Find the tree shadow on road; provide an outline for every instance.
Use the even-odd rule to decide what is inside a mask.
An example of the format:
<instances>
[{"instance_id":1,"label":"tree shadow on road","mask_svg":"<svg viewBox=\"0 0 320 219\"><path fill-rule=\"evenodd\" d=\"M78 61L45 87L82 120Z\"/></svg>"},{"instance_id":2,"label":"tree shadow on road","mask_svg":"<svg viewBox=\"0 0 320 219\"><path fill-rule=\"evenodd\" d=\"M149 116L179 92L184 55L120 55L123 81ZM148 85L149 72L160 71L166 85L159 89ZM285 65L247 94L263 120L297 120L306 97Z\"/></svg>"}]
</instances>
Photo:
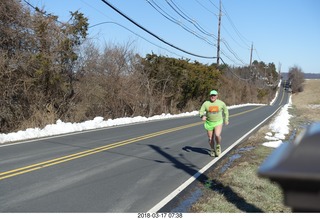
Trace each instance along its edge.
<instances>
[{"instance_id":1,"label":"tree shadow on road","mask_svg":"<svg viewBox=\"0 0 320 219\"><path fill-rule=\"evenodd\" d=\"M201 173L196 169L194 168L195 166L191 164L186 164L162 150L161 147L155 145L149 144L148 146L154 150L165 158L171 163L172 163L175 168L180 169L184 171L195 178L195 179L206 187L225 196L228 201L236 206L240 211L245 212L264 212L253 204L247 203L245 199L234 192L232 188L223 184L216 180L209 179L206 175ZM170 211L170 206L165 206L158 211L162 212L166 212ZM199 150L199 153L203 153L203 150L196 149ZM179 155L183 158L183 153ZM190 146L187 148L196 148ZM172 210L175 207L171 207Z\"/></svg>"}]
</instances>

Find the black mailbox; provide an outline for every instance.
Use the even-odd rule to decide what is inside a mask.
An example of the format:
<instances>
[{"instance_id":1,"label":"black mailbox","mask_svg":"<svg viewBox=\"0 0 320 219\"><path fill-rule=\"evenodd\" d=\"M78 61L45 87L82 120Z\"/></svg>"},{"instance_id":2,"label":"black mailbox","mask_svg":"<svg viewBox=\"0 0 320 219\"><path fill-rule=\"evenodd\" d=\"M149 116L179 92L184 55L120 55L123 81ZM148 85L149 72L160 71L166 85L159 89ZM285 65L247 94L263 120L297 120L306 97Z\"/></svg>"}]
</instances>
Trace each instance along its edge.
<instances>
[{"instance_id":1,"label":"black mailbox","mask_svg":"<svg viewBox=\"0 0 320 219\"><path fill-rule=\"evenodd\" d=\"M291 207L294 212L320 212L320 123L314 123L309 126L291 143L283 143L269 156L259 168L258 175L265 177L279 184L283 190L284 196L284 204Z\"/></svg>"}]
</instances>

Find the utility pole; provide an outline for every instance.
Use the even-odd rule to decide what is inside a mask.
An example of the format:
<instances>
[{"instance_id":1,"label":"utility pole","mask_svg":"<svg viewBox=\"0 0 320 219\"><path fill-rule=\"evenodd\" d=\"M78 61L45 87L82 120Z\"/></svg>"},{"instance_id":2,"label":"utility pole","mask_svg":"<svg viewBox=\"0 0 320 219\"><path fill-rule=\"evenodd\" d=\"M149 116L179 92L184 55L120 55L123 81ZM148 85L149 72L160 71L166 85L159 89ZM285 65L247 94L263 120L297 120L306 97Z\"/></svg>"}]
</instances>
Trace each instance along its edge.
<instances>
[{"instance_id":1,"label":"utility pole","mask_svg":"<svg viewBox=\"0 0 320 219\"><path fill-rule=\"evenodd\" d=\"M250 69L252 65L252 60L253 46L253 42L251 46L250 59Z\"/></svg>"},{"instance_id":2,"label":"utility pole","mask_svg":"<svg viewBox=\"0 0 320 219\"><path fill-rule=\"evenodd\" d=\"M282 65L279 61L278 68L278 73L279 71L278 75L278 79L281 80L282 78L281 71L281 67Z\"/></svg>"},{"instance_id":3,"label":"utility pole","mask_svg":"<svg viewBox=\"0 0 320 219\"><path fill-rule=\"evenodd\" d=\"M278 67L278 71L280 76L281 76L281 67L282 65L279 61Z\"/></svg>"},{"instance_id":4,"label":"utility pole","mask_svg":"<svg viewBox=\"0 0 320 219\"><path fill-rule=\"evenodd\" d=\"M221 18L222 15L221 10L221 0L220 1L219 16L218 28L218 32L217 47L217 66L219 66L220 54L220 34Z\"/></svg>"}]
</instances>

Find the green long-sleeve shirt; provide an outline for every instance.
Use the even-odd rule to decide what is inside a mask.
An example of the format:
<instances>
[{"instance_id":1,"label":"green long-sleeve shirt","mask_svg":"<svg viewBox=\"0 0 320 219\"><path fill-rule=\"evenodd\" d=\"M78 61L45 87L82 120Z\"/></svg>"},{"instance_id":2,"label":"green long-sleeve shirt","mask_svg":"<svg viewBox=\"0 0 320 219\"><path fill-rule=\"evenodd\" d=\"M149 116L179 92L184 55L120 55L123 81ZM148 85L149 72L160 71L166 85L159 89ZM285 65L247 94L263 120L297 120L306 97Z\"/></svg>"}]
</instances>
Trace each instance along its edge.
<instances>
[{"instance_id":1,"label":"green long-sleeve shirt","mask_svg":"<svg viewBox=\"0 0 320 219\"><path fill-rule=\"evenodd\" d=\"M200 116L200 117L205 116L206 116L208 121L215 122L220 121L218 120L223 120L223 116L222 111L224 114L225 118L225 122L228 122L229 120L229 112L227 107L225 103L222 101L218 99L213 102L209 101L205 101L202 105L199 112Z\"/></svg>"}]
</instances>

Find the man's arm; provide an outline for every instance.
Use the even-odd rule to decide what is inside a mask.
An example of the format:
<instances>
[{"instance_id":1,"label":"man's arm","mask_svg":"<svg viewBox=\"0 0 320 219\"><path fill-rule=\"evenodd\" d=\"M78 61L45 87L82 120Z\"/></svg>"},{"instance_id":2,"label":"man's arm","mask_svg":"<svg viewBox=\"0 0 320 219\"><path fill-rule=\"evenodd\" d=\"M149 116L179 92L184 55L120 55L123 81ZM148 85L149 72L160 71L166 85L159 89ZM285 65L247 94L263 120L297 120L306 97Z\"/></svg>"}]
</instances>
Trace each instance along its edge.
<instances>
[{"instance_id":1,"label":"man's arm","mask_svg":"<svg viewBox=\"0 0 320 219\"><path fill-rule=\"evenodd\" d=\"M225 124L228 125L229 123L229 111L226 105L227 104L224 104L224 108L223 106L225 117Z\"/></svg>"},{"instance_id":2,"label":"man's arm","mask_svg":"<svg viewBox=\"0 0 320 219\"><path fill-rule=\"evenodd\" d=\"M205 110L206 112L205 107L205 102L204 102L201 107L199 111L199 115L201 119L202 117L202 120L206 120Z\"/></svg>"}]
</instances>

